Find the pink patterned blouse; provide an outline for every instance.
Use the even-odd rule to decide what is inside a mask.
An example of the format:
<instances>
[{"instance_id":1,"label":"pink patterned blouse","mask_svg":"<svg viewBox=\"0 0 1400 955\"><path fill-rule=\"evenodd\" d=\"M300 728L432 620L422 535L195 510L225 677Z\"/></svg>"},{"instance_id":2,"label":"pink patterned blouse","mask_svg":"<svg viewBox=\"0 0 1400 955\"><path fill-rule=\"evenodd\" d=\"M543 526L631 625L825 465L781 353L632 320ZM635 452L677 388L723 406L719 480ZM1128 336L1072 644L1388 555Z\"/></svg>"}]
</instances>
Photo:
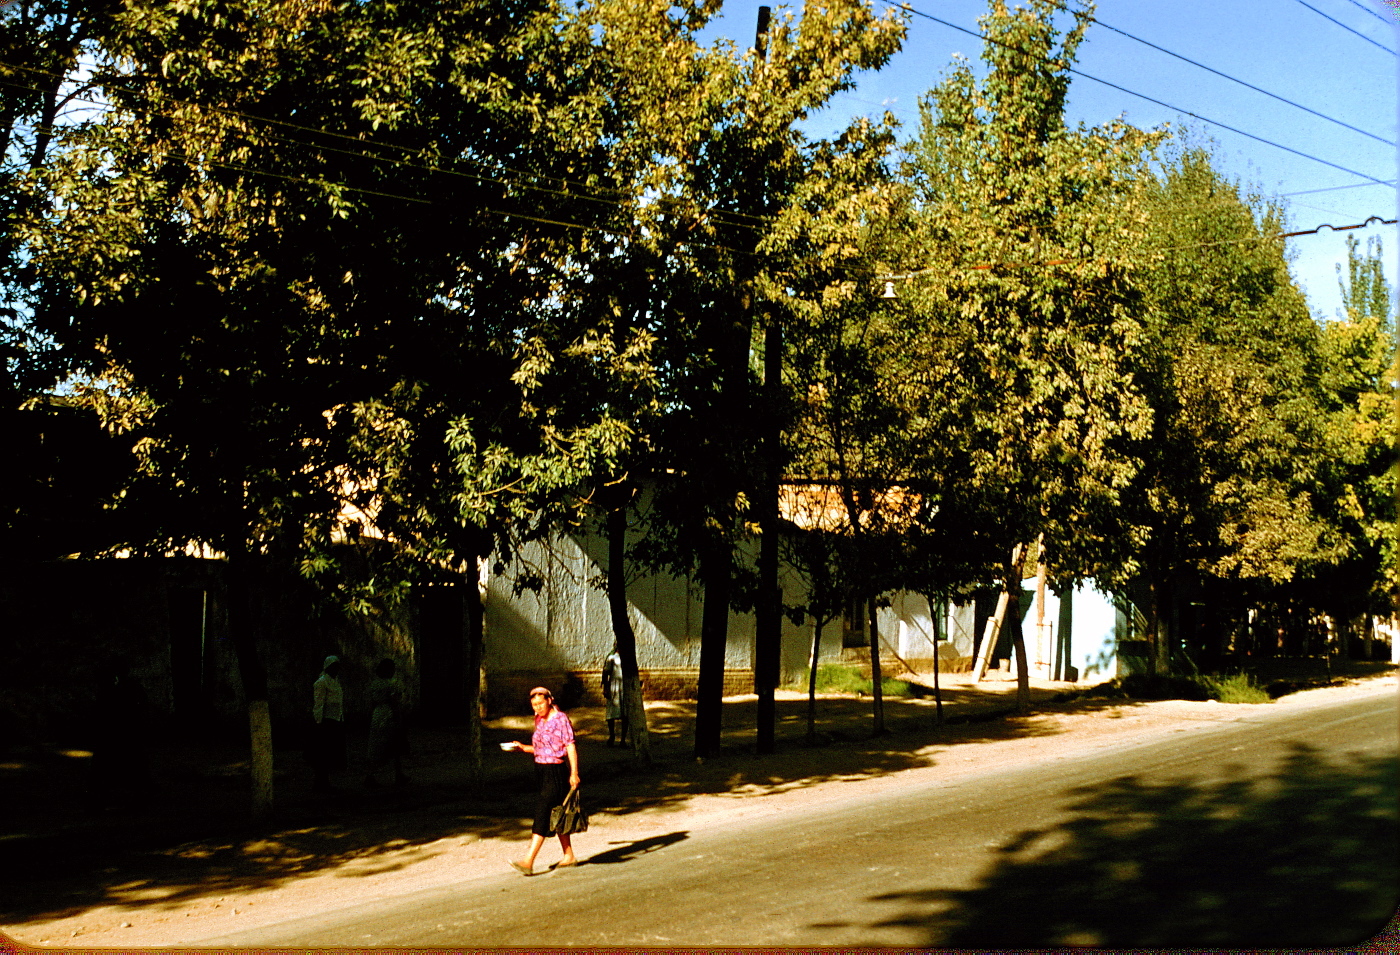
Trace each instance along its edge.
<instances>
[{"instance_id":1,"label":"pink patterned blouse","mask_svg":"<svg viewBox=\"0 0 1400 955\"><path fill-rule=\"evenodd\" d=\"M532 739L535 763L561 764L567 756L566 746L575 741L575 734L569 717L562 711L555 709L546 717L535 716L535 727Z\"/></svg>"}]
</instances>

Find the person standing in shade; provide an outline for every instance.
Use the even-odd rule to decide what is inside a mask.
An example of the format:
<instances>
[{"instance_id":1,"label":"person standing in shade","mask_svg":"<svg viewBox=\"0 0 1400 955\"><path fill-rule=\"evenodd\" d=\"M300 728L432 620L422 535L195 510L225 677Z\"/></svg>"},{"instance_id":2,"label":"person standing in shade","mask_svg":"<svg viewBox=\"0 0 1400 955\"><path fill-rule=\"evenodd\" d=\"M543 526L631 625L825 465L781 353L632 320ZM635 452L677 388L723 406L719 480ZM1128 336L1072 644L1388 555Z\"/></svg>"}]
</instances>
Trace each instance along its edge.
<instances>
[{"instance_id":1,"label":"person standing in shade","mask_svg":"<svg viewBox=\"0 0 1400 955\"><path fill-rule=\"evenodd\" d=\"M569 717L555 706L551 691L542 686L530 690L530 702L534 715L534 731L530 745L515 742L502 744L503 749L525 752L534 756L539 793L536 802L529 853L524 860L508 860L510 865L524 875L532 875L534 863L545 841L553 832L550 822L551 810L561 804L569 791L580 787L579 764L574 731ZM559 832L558 836L563 854L561 860L552 867L556 869L577 865L577 860L572 847L570 835Z\"/></svg>"},{"instance_id":2,"label":"person standing in shade","mask_svg":"<svg viewBox=\"0 0 1400 955\"><path fill-rule=\"evenodd\" d=\"M336 655L329 655L324 660L321 674L313 685L313 717L315 724L312 750L315 775L313 792L327 792L331 790L330 773L346 768L343 691L339 681L340 661Z\"/></svg>"},{"instance_id":3,"label":"person standing in shade","mask_svg":"<svg viewBox=\"0 0 1400 955\"><path fill-rule=\"evenodd\" d=\"M366 787L378 786L377 773L392 762L396 784L402 785L409 781L403 770L402 760L406 747L402 711L403 687L395 677L395 662L385 657L375 666L375 676L367 690L368 703L372 707L368 746L368 771L365 778Z\"/></svg>"},{"instance_id":4,"label":"person standing in shade","mask_svg":"<svg viewBox=\"0 0 1400 955\"><path fill-rule=\"evenodd\" d=\"M619 721L621 732L616 742L626 746L629 724L624 702L622 663L618 651L615 646L612 652L603 665L602 674L602 688L605 699L605 717L608 728L607 745L612 748L615 744L615 732Z\"/></svg>"}]
</instances>

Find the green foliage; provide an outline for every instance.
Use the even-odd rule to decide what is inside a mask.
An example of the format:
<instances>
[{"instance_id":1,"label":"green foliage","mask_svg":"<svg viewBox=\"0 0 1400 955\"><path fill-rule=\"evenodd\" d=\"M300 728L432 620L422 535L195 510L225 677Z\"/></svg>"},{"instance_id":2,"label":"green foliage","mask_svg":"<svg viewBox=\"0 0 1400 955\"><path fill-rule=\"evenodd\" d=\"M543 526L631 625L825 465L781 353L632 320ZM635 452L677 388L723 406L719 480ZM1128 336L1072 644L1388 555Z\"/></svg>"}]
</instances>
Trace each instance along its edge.
<instances>
[{"instance_id":1,"label":"green foliage","mask_svg":"<svg viewBox=\"0 0 1400 955\"><path fill-rule=\"evenodd\" d=\"M1152 409L1152 429L1130 446L1141 468L1122 498L1125 517L1146 530L1138 561L1139 590L1147 595L1148 636L1164 648L1178 638L1168 633L1173 603L1189 592L1208 602L1212 632L1188 636L1196 650L1215 650L1231 624L1266 593L1336 561L1345 547L1328 514L1326 418L1319 331L1291 274L1283 240L1284 209L1224 178L1214 169L1208 150L1189 143L1175 145L1139 184L1138 202L1145 216L1142 335L1139 341L1140 392Z\"/></svg>"},{"instance_id":2,"label":"green foliage","mask_svg":"<svg viewBox=\"0 0 1400 955\"><path fill-rule=\"evenodd\" d=\"M1118 501L1138 467L1126 444L1145 433L1151 420L1135 379L1139 300L1134 259L1127 254L1138 243L1143 215L1135 202L1136 182L1155 136L1118 123L1098 128L1067 128L1062 117L1068 72L1087 22L1081 18L1063 35L1053 23L1054 4L1037 2L1011 12L998 1L983 20L988 76L980 84L967 64L958 64L925 101L921 133L910 149L922 256L938 279L910 281L902 353L921 363L918 374L941 384L918 409L918 436L929 451L922 468L938 476L939 519L981 524L996 536L998 555L1044 532L1050 564L1059 580L1107 577L1130 561L1137 529L1123 523Z\"/></svg>"},{"instance_id":3,"label":"green foliage","mask_svg":"<svg viewBox=\"0 0 1400 955\"><path fill-rule=\"evenodd\" d=\"M1138 450L1145 465L1133 496L1152 532L1147 563L1151 567L1173 566L1225 577L1279 581L1289 579L1298 567L1321 558L1331 545L1312 504L1321 444L1316 429L1317 330L1288 271L1282 240L1271 237L1281 231L1281 210L1219 178L1205 152L1189 148L1165 163L1160 175L1143 182L1153 245L1164 250L1146 280L1148 319L1145 354L1152 372L1142 383L1155 411L1154 431Z\"/></svg>"},{"instance_id":4,"label":"green foliage","mask_svg":"<svg viewBox=\"0 0 1400 955\"><path fill-rule=\"evenodd\" d=\"M867 696L873 693L873 680L859 668L843 664L823 664L818 666L816 691L820 693L840 693ZM887 677L881 680L882 694L887 697L911 697L916 695L910 684L905 681ZM801 677L792 684L791 689L808 690L810 670L805 669Z\"/></svg>"},{"instance_id":5,"label":"green foliage","mask_svg":"<svg viewBox=\"0 0 1400 955\"><path fill-rule=\"evenodd\" d=\"M1258 685L1252 677L1246 674L1236 674L1225 676L1202 676L1197 678L1209 689L1212 698L1224 703L1236 703L1255 704L1272 702L1272 698L1266 690Z\"/></svg>"},{"instance_id":6,"label":"green foliage","mask_svg":"<svg viewBox=\"0 0 1400 955\"><path fill-rule=\"evenodd\" d=\"M1104 691L1109 695L1120 694L1132 699L1151 700L1164 700L1175 699L1197 701L1215 700L1225 703L1244 703L1255 704L1272 702L1270 695L1247 674L1221 675L1197 674L1186 676L1173 676L1134 674L1105 686Z\"/></svg>"},{"instance_id":7,"label":"green foliage","mask_svg":"<svg viewBox=\"0 0 1400 955\"><path fill-rule=\"evenodd\" d=\"M1347 271L1338 268L1344 309L1335 321L1323 322L1319 346L1328 456L1321 482L1320 505L1342 538L1341 553L1331 568L1317 574L1317 594L1336 615L1349 618L1364 613L1386 614L1400 577L1400 549L1396 535L1396 468L1395 401L1397 377L1392 292L1384 274L1382 245L1376 238L1367 243L1364 255L1355 239L1349 239Z\"/></svg>"}]
</instances>

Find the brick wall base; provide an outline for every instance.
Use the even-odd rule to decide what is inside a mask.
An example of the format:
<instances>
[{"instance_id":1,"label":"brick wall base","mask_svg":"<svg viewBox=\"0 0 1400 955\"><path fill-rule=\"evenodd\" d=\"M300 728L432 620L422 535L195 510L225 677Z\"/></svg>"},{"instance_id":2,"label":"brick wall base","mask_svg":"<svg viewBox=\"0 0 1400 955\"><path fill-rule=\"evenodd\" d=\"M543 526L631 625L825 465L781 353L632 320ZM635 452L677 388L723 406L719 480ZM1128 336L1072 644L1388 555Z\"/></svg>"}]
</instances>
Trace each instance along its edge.
<instances>
[{"instance_id":1,"label":"brick wall base","mask_svg":"<svg viewBox=\"0 0 1400 955\"><path fill-rule=\"evenodd\" d=\"M601 686L601 669L581 670L520 670L489 673L486 678L486 709L492 715L529 712L528 692L537 685L550 689L561 709L566 711L577 706L602 706L604 702ZM693 667L645 669L641 671L643 698L647 700L696 700L699 670ZM724 696L739 695L753 692L753 672L747 668L724 670Z\"/></svg>"}]
</instances>

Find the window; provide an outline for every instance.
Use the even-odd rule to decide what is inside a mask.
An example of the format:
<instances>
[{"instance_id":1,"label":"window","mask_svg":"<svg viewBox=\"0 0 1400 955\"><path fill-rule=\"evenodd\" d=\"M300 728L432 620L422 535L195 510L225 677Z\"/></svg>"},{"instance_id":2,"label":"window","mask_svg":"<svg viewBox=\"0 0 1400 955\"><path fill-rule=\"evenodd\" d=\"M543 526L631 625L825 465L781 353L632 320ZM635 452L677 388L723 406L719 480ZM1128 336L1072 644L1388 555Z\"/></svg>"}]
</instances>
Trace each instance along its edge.
<instances>
[{"instance_id":1,"label":"window","mask_svg":"<svg viewBox=\"0 0 1400 955\"><path fill-rule=\"evenodd\" d=\"M866 613L867 603L864 599L850 598L846 602L843 614L843 649L868 646Z\"/></svg>"}]
</instances>

